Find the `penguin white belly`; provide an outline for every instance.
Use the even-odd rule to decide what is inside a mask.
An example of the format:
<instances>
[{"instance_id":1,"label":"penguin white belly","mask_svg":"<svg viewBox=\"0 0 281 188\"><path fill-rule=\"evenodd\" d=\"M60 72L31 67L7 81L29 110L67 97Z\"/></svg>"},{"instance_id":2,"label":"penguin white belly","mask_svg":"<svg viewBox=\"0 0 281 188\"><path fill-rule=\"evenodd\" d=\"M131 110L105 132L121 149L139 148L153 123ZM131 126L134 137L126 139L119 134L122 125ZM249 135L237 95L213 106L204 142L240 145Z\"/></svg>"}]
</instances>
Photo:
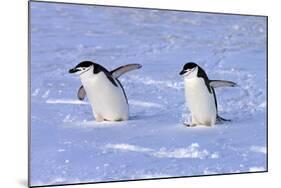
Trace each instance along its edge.
<instances>
[{"instance_id":1,"label":"penguin white belly","mask_svg":"<svg viewBox=\"0 0 281 188\"><path fill-rule=\"evenodd\" d=\"M217 115L215 101L213 94L214 93L210 93L206 85L205 84L204 79L196 77L194 78L185 79L184 83L185 85L185 95L187 103L192 115L192 124L195 125L199 124L204 125L211 125L215 124L216 120L216 113Z\"/></svg>"},{"instance_id":2,"label":"penguin white belly","mask_svg":"<svg viewBox=\"0 0 281 188\"><path fill-rule=\"evenodd\" d=\"M121 87L116 80L115 82L120 87L117 87L108 79L104 73L100 73L92 77L80 78L87 94L88 99L91 104L96 121L101 121L105 120L112 121L119 121L128 119L128 105L124 94Z\"/></svg>"}]
</instances>

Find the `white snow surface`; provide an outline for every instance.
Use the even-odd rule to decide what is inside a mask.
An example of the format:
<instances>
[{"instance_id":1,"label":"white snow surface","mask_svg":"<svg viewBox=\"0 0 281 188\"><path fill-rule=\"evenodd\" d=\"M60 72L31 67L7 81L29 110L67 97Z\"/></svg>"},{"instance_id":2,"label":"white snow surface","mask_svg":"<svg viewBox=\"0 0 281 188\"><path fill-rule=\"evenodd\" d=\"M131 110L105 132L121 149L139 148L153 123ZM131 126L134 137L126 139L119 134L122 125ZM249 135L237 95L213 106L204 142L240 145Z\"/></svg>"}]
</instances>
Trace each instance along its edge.
<instances>
[{"instance_id":1,"label":"white snow surface","mask_svg":"<svg viewBox=\"0 0 281 188\"><path fill-rule=\"evenodd\" d=\"M38 185L89 182L200 175L257 171L267 170L266 103L266 17L213 14L190 12L166 11L143 9L134 9L31 2L31 138L31 185ZM123 75L120 79L129 100L130 120L123 122L95 122L88 101L78 101L77 91L81 84L79 78L67 72L82 60L91 60L104 66L110 70L127 63L139 63L144 66L139 70ZM240 86L236 88L221 88L216 90L218 101L219 114L223 117L233 120L228 123L218 124L210 128L202 126L190 128L183 125L190 114L185 104L183 82L179 74L185 62L194 61L204 68L210 79L224 79L236 82Z\"/></svg>"}]
</instances>

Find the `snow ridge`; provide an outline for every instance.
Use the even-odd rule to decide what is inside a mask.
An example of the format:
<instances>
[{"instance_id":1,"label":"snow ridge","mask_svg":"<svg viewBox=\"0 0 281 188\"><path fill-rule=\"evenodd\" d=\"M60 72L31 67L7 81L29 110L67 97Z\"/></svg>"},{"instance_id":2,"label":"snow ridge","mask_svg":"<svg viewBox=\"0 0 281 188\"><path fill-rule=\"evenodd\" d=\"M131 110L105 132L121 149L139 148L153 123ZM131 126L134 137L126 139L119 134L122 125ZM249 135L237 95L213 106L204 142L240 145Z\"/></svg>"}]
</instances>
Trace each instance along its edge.
<instances>
[{"instance_id":1,"label":"snow ridge","mask_svg":"<svg viewBox=\"0 0 281 188\"><path fill-rule=\"evenodd\" d=\"M149 148L137 146L135 145L127 144L121 143L123 144L109 144L105 145L104 149L111 149L126 152L126 151L143 153L159 158L188 158L201 159L210 158L214 159L219 158L219 156L217 152L212 153L205 149L201 150L200 151L200 147L198 143L193 143L187 147L183 148L179 148L169 149L163 147L157 150Z\"/></svg>"}]
</instances>

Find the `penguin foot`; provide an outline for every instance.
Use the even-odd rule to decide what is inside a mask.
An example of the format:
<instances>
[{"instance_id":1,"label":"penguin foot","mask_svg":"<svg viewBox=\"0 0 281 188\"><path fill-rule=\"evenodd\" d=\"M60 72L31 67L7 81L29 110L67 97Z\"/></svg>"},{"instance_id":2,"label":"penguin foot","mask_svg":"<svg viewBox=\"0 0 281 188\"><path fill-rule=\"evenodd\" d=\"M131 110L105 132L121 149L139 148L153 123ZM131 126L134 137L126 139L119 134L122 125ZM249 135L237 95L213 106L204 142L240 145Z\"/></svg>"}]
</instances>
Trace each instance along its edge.
<instances>
[{"instance_id":1,"label":"penguin foot","mask_svg":"<svg viewBox=\"0 0 281 188\"><path fill-rule=\"evenodd\" d=\"M226 119L219 116L217 116L216 120L216 124L223 124L223 122L231 122L231 120L230 119Z\"/></svg>"},{"instance_id":2,"label":"penguin foot","mask_svg":"<svg viewBox=\"0 0 281 188\"><path fill-rule=\"evenodd\" d=\"M102 116L98 116L98 114L95 118L97 122L101 122L105 120L104 119Z\"/></svg>"},{"instance_id":3,"label":"penguin foot","mask_svg":"<svg viewBox=\"0 0 281 188\"><path fill-rule=\"evenodd\" d=\"M191 124L186 122L182 123L185 125L183 126L190 127L195 127L197 125L195 124Z\"/></svg>"}]
</instances>

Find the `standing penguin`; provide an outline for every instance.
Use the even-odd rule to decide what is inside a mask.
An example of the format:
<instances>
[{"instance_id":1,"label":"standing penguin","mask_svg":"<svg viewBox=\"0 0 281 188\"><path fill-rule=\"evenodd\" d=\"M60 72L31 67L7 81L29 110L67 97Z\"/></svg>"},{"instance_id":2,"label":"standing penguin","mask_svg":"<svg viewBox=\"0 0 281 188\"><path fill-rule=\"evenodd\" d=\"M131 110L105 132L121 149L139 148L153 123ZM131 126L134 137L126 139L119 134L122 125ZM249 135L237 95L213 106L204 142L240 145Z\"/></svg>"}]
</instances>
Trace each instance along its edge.
<instances>
[{"instance_id":1,"label":"standing penguin","mask_svg":"<svg viewBox=\"0 0 281 188\"><path fill-rule=\"evenodd\" d=\"M141 68L141 64L130 64L123 66L117 68L111 71L109 71L102 66L96 63L89 61L83 61L73 68L69 70L69 73L79 74L82 84L78 91L78 99L83 100L87 94L87 96L91 105L93 110L93 114L97 122L104 121L121 121L128 120L128 116L129 110L127 98L124 90L118 78L125 73L129 71Z\"/></svg>"},{"instance_id":2,"label":"standing penguin","mask_svg":"<svg viewBox=\"0 0 281 188\"><path fill-rule=\"evenodd\" d=\"M186 126L191 126L202 125L211 126L220 121L230 121L223 118L218 115L217 102L216 96L214 88L221 87L234 87L238 85L234 82L221 80L209 80L204 70L199 66L196 63L190 62L184 65L182 70L179 74L184 77L185 97L187 103L191 112L192 122Z\"/></svg>"}]
</instances>

